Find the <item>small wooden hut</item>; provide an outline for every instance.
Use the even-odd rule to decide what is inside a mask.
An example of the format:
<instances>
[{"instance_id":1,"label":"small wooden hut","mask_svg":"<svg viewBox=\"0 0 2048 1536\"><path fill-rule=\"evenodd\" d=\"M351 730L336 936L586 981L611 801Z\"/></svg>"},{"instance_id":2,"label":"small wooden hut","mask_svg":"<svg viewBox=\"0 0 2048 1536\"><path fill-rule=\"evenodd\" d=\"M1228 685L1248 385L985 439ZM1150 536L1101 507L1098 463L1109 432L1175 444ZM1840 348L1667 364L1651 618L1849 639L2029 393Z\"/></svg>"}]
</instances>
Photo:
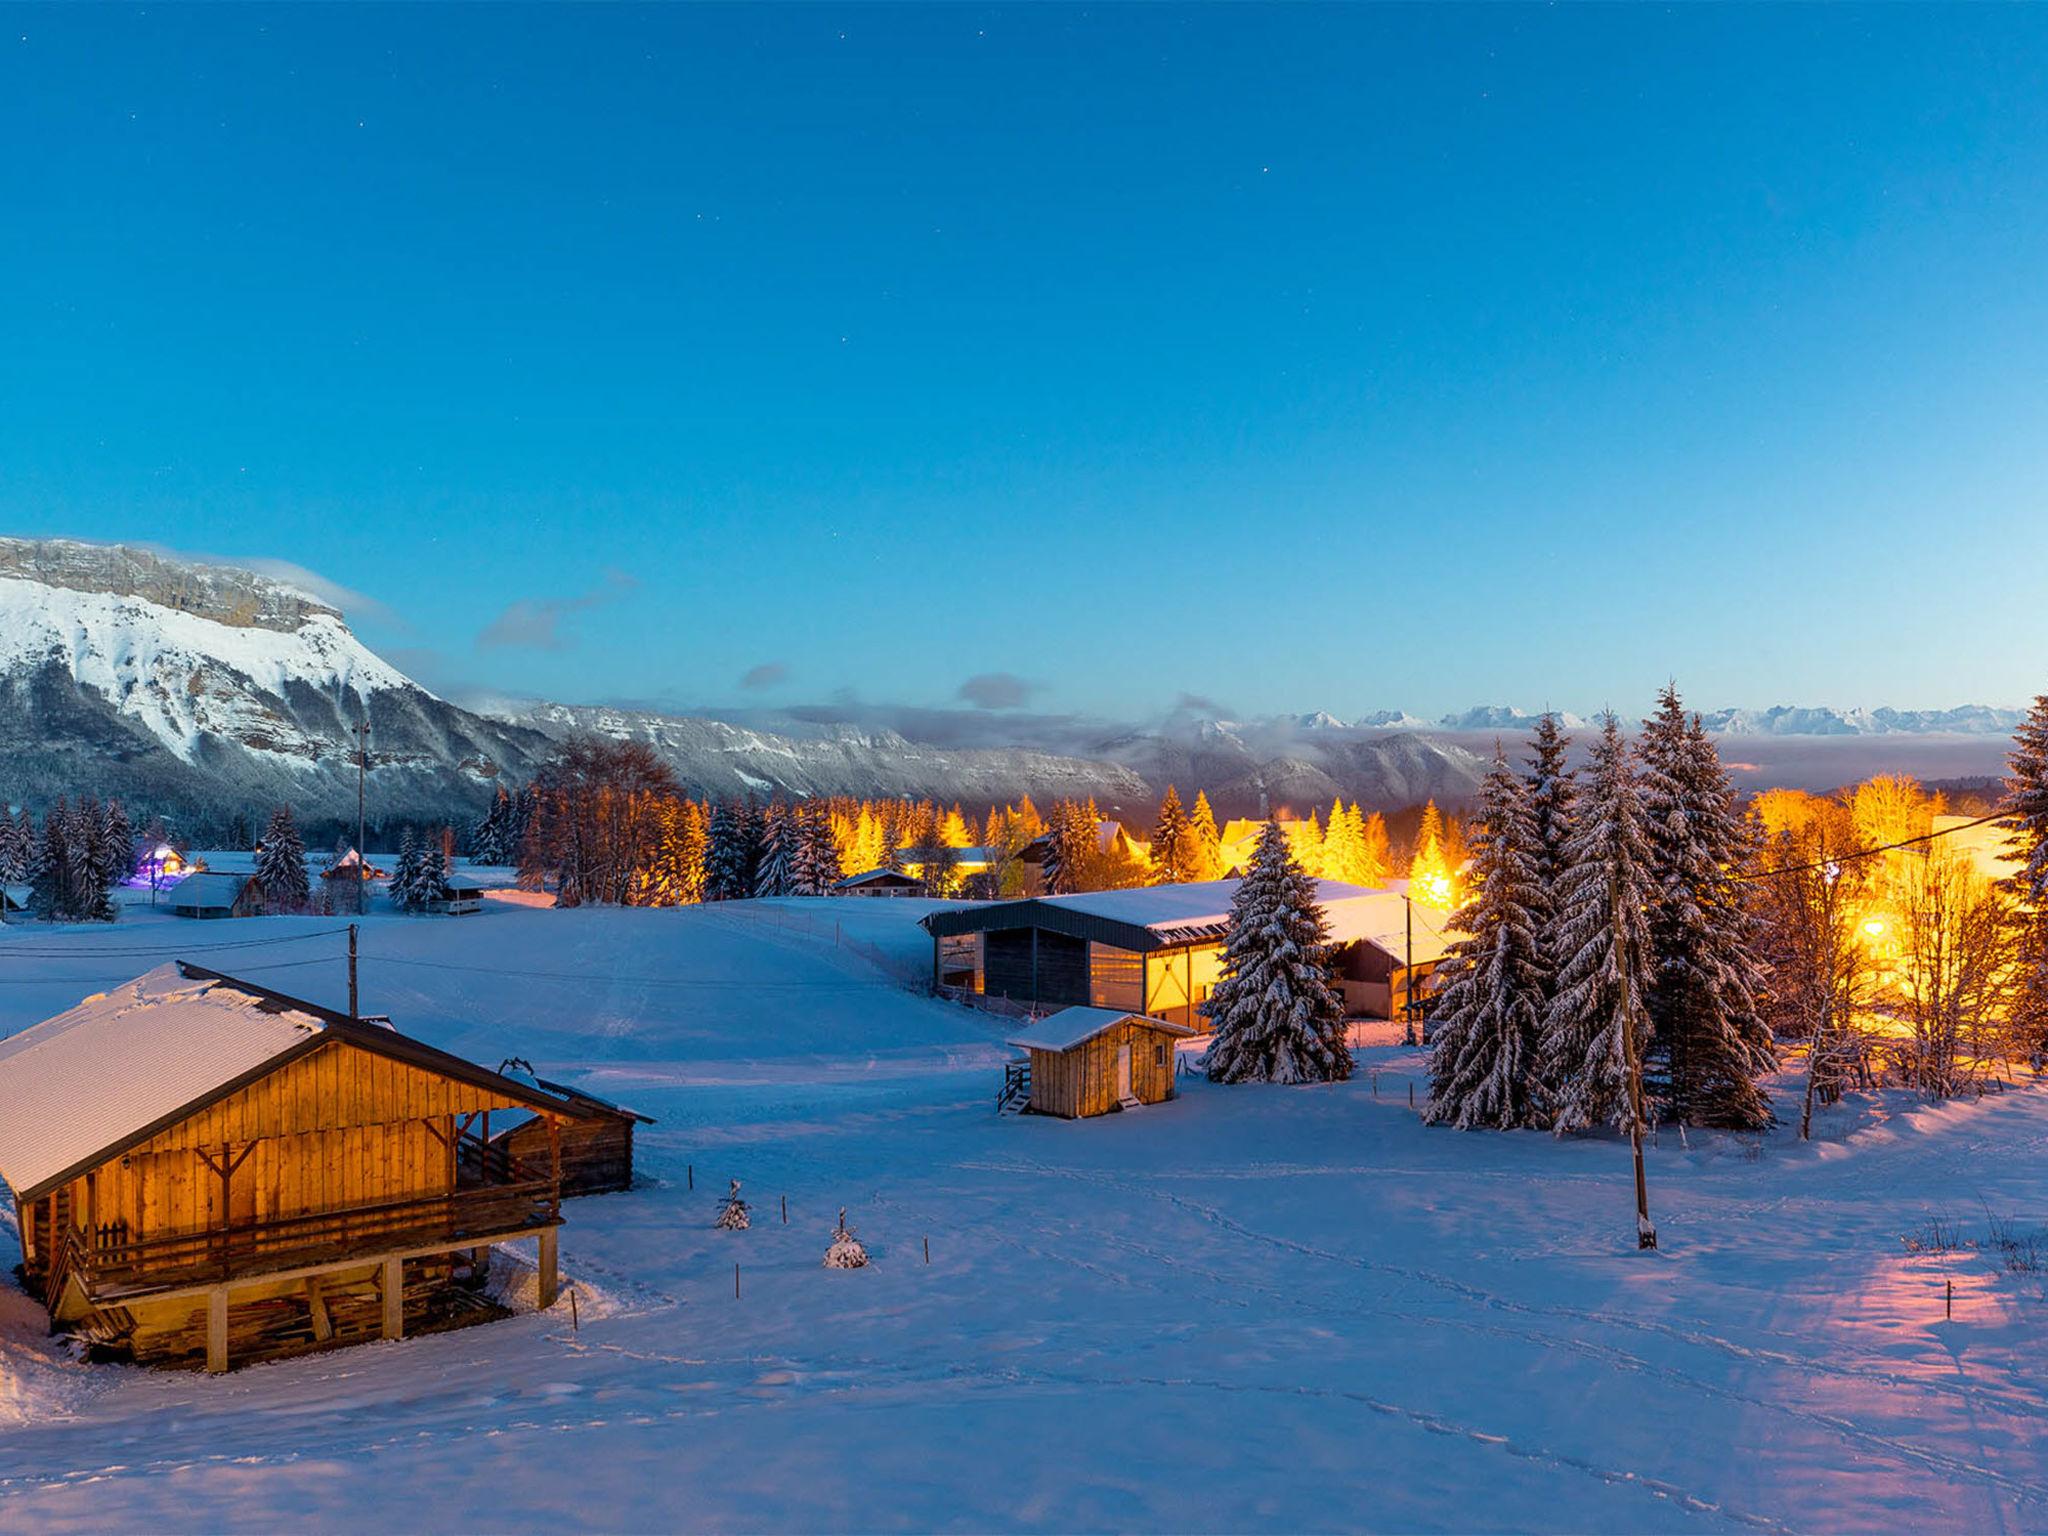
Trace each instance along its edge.
<instances>
[{"instance_id":1,"label":"small wooden hut","mask_svg":"<svg viewBox=\"0 0 2048 1536\"><path fill-rule=\"evenodd\" d=\"M441 879L438 894L427 903L428 912L452 915L474 914L481 911L485 887L481 881L472 876L450 873Z\"/></svg>"},{"instance_id":2,"label":"small wooden hut","mask_svg":"<svg viewBox=\"0 0 2048 1536\"><path fill-rule=\"evenodd\" d=\"M357 1019L189 964L167 965L0 1042L0 1175L15 1195L27 1285L59 1327L120 1358L225 1370L232 1359L259 1359L498 1315L480 1291L492 1244L537 1237L541 1303L556 1294L562 1128L590 1117L579 1105L404 1036L381 1020ZM518 1109L540 1117L548 1160L538 1165L491 1148L468 1154L484 1114Z\"/></svg>"},{"instance_id":3,"label":"small wooden hut","mask_svg":"<svg viewBox=\"0 0 2048 1536\"><path fill-rule=\"evenodd\" d=\"M500 1071L512 1078L529 1081L542 1091L576 1107L581 1113L576 1120L562 1123L558 1134L562 1193L565 1197L625 1191L632 1187L635 1126L654 1124L653 1118L572 1087L532 1076L530 1064L516 1058L501 1063ZM548 1129L542 1116L522 1117L492 1134L487 1116L484 1129L489 1145L512 1157L530 1160L547 1155Z\"/></svg>"},{"instance_id":4,"label":"small wooden hut","mask_svg":"<svg viewBox=\"0 0 2048 1536\"><path fill-rule=\"evenodd\" d=\"M1029 1111L1066 1118L1083 1118L1170 1100L1176 1096L1176 1041L1196 1033L1188 1025L1109 1008L1078 1006L1064 1009L1037 1021L1007 1042L1029 1053Z\"/></svg>"}]
</instances>

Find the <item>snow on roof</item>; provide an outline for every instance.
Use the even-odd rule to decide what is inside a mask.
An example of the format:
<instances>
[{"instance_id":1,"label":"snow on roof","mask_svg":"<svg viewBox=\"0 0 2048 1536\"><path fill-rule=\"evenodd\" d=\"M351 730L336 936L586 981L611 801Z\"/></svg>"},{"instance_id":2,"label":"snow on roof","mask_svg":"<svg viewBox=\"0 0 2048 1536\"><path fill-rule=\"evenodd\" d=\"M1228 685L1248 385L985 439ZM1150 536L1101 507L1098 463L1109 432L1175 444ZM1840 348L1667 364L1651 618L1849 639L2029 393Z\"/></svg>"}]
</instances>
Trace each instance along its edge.
<instances>
[{"instance_id":1,"label":"snow on roof","mask_svg":"<svg viewBox=\"0 0 2048 1536\"><path fill-rule=\"evenodd\" d=\"M893 870L886 867L878 867L847 876L835 883L834 888L843 888L850 887L884 878L901 881L910 884L918 884L916 879L899 870Z\"/></svg>"},{"instance_id":2,"label":"snow on roof","mask_svg":"<svg viewBox=\"0 0 2048 1536\"><path fill-rule=\"evenodd\" d=\"M27 910L33 898L33 886L24 883L0 885L0 896L4 896L6 903L20 910Z\"/></svg>"},{"instance_id":3,"label":"snow on roof","mask_svg":"<svg viewBox=\"0 0 2048 1536\"><path fill-rule=\"evenodd\" d=\"M317 1015L279 1008L262 997L212 980L189 980L169 963L0 1042L0 1176L17 1192L33 1190L290 1050L324 1027Z\"/></svg>"},{"instance_id":4,"label":"snow on roof","mask_svg":"<svg viewBox=\"0 0 2048 1536\"><path fill-rule=\"evenodd\" d=\"M1188 1036L1196 1032L1189 1026L1123 1010L1099 1007L1076 1006L1063 1009L1035 1022L1021 1033L1008 1039L1006 1043L1020 1048L1047 1051L1065 1051L1093 1038L1127 1019L1137 1019L1147 1027L1169 1034Z\"/></svg>"},{"instance_id":5,"label":"snow on roof","mask_svg":"<svg viewBox=\"0 0 2048 1536\"><path fill-rule=\"evenodd\" d=\"M1239 879L1226 879L1034 898L1017 904L1052 907L1148 930L1162 946L1218 938L1226 931ZM1402 962L1410 952L1409 906L1405 881L1393 881L1383 888L1366 888L1331 880L1316 880L1316 896L1336 945L1366 940ZM1417 901L1413 906L1412 955L1418 965L1441 960L1453 938L1448 913Z\"/></svg>"},{"instance_id":6,"label":"snow on roof","mask_svg":"<svg viewBox=\"0 0 2048 1536\"><path fill-rule=\"evenodd\" d=\"M169 904L174 908L229 908L236 902L252 876L246 873L234 872L203 872L184 877L172 890Z\"/></svg>"}]
</instances>

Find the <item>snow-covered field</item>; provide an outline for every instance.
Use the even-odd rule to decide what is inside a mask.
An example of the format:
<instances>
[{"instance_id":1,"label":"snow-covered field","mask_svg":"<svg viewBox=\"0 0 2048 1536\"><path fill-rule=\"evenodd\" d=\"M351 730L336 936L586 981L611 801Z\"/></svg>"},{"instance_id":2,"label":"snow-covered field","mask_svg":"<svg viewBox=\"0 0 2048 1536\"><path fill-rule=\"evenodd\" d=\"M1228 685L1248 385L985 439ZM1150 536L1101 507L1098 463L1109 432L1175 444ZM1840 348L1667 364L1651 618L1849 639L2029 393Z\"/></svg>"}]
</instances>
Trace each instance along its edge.
<instances>
[{"instance_id":1,"label":"snow-covered field","mask_svg":"<svg viewBox=\"0 0 2048 1536\"><path fill-rule=\"evenodd\" d=\"M1190 1078L1178 1103L1080 1125L993 1115L1001 1023L908 993L870 957L910 970L929 959L913 902L787 902L662 912L552 912L493 901L474 919L368 919L363 934L364 1007L490 1065L511 1054L659 1117L640 1142L643 1188L570 1204L561 1250L579 1309L241 1370L221 1379L71 1363L22 1295L0 1282L0 1529L1033 1529L1767 1530L2048 1528L2048 1359L2043 1279L1988 1247L1910 1252L1935 1220L1982 1241L1997 1220L2030 1234L2041 1224L2048 1096L2031 1088L1941 1110L1861 1100L1822 1117L1823 1141L1666 1136L1649 1161L1660 1251L1634 1250L1627 1153L1618 1143L1425 1130L1408 1104L1421 1057L1395 1046L1367 1051L1357 1080L1334 1088L1216 1088ZM143 911L107 930L0 930L0 1030L15 1030L174 953L328 1002L343 1000L339 941L251 942L334 930L319 918L184 924ZM875 1257L861 1272L819 1266L840 1205ZM752 1231L714 1231L717 1197L735 1176L756 1205Z\"/></svg>"}]
</instances>

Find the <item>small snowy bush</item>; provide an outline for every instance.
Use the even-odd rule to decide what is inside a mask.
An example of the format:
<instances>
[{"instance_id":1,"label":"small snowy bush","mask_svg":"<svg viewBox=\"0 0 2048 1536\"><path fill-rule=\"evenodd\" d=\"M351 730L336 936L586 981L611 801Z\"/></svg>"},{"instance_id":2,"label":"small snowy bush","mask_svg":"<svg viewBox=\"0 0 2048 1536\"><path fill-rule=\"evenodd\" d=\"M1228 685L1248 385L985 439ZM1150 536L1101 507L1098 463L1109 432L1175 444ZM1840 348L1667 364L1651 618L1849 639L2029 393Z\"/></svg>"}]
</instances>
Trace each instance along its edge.
<instances>
[{"instance_id":1,"label":"small snowy bush","mask_svg":"<svg viewBox=\"0 0 2048 1536\"><path fill-rule=\"evenodd\" d=\"M869 1261L868 1254L846 1222L846 1212L841 1208L832 1243L823 1260L824 1267L842 1269L865 1267Z\"/></svg>"},{"instance_id":2,"label":"small snowy bush","mask_svg":"<svg viewBox=\"0 0 2048 1536\"><path fill-rule=\"evenodd\" d=\"M727 1230L747 1230L750 1226L750 1206L740 1196L740 1180L732 1179L729 1194L725 1199L716 1223L717 1228Z\"/></svg>"}]
</instances>

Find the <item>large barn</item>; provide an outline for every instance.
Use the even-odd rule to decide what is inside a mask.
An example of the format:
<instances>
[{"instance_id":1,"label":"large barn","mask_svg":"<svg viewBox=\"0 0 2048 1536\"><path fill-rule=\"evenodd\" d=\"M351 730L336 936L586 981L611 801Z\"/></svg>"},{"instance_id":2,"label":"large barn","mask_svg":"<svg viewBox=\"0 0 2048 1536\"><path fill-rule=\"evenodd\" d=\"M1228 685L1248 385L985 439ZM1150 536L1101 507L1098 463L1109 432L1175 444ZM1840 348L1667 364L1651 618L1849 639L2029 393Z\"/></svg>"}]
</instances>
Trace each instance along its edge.
<instances>
[{"instance_id":1,"label":"large barn","mask_svg":"<svg viewBox=\"0 0 2048 1536\"><path fill-rule=\"evenodd\" d=\"M1225 880L965 905L929 914L921 922L933 939L933 983L939 990L998 997L1039 1008L1082 1006L1119 1009L1202 1028L1207 1024L1197 1010L1217 982L1233 896L1239 881ZM1397 1018L1449 948L1448 913L1407 899L1402 881L1378 890L1318 880L1318 897L1335 943L1334 968L1349 1012L1361 1018Z\"/></svg>"},{"instance_id":2,"label":"large barn","mask_svg":"<svg viewBox=\"0 0 2048 1536\"><path fill-rule=\"evenodd\" d=\"M574 1098L512 1079L403 1035L380 1020L358 1019L190 964L166 965L0 1042L0 1174L15 1196L27 1283L57 1327L75 1332L103 1352L145 1362L227 1368L230 1362L443 1326L496 1311L480 1294L492 1244L537 1237L542 1305L553 1302L562 1180L561 1131L594 1115ZM490 1111L525 1111L545 1122L544 1159L537 1164L480 1146L477 1126Z\"/></svg>"}]
</instances>

